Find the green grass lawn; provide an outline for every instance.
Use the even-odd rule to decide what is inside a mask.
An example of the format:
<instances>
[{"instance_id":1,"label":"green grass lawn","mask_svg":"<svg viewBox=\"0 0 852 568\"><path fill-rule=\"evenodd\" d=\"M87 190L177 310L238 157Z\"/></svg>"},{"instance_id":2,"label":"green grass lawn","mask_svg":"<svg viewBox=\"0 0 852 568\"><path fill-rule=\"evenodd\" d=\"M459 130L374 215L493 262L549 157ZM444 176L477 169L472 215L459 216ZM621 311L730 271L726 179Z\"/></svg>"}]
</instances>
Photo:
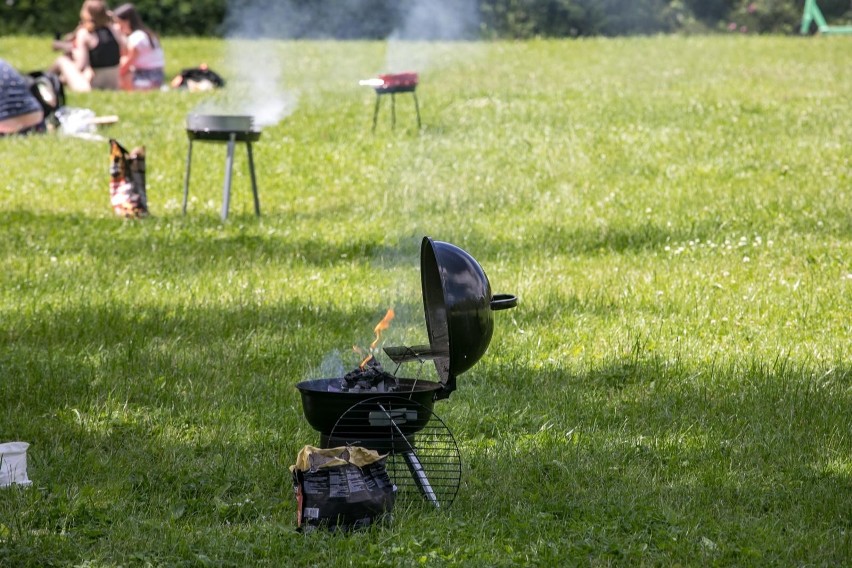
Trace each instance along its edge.
<instances>
[{"instance_id":1,"label":"green grass lawn","mask_svg":"<svg viewBox=\"0 0 852 568\"><path fill-rule=\"evenodd\" d=\"M150 219L123 221L109 210L108 143L51 135L0 141L0 441L28 441L30 488L0 489L0 566L295 566L847 565L852 551L852 37L726 37L403 45L378 43L259 43L237 69L224 41L166 38L169 76L204 61L229 79L256 65L292 101L289 116L265 129L255 149L262 217L254 218L244 151L238 147L230 218L220 222L225 146L195 144L188 214L180 212L187 145L183 119L193 109L230 108L241 85L213 94L181 92L68 94L68 104L121 118L98 133L147 150ZM456 436L465 470L454 506L438 511L401 499L390 526L351 535L297 534L289 471L299 449L319 440L304 418L295 382L321 376L328 360L357 365L350 348L373 340L372 328L390 305L398 311L386 344L427 342L419 279L419 241L425 235L459 245L481 262L496 293L518 294L518 308L494 313L495 333L487 354L434 409ZM356 82L384 70L400 48L416 58L423 128L417 131L411 96L397 96L395 130L384 102L375 134L370 131L375 96ZM0 56L24 70L46 68L52 60L48 37L0 39Z\"/></svg>"}]
</instances>

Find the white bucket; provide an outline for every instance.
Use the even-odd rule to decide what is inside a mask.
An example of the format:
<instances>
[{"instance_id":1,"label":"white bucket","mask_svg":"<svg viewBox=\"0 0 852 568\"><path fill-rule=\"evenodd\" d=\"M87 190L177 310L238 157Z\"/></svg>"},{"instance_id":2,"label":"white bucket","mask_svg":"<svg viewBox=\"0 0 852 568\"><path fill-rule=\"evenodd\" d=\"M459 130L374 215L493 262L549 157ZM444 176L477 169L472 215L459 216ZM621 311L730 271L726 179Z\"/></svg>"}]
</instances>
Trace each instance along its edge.
<instances>
[{"instance_id":1,"label":"white bucket","mask_svg":"<svg viewBox=\"0 0 852 568\"><path fill-rule=\"evenodd\" d=\"M25 442L10 442L0 444L0 488L11 486L13 484L24 486L30 485L31 483L27 476L26 452L29 444Z\"/></svg>"}]
</instances>

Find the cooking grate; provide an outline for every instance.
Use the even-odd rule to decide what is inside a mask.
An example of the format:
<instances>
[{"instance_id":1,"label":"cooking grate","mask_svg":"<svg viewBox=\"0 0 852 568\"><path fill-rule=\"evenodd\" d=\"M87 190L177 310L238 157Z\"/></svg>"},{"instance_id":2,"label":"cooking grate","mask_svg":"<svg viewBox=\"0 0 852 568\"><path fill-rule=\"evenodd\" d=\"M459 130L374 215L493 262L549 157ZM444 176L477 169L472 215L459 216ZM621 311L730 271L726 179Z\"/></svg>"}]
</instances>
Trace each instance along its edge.
<instances>
[{"instance_id":1,"label":"cooking grate","mask_svg":"<svg viewBox=\"0 0 852 568\"><path fill-rule=\"evenodd\" d=\"M326 447L357 445L388 454L386 466L390 478L398 487L399 497L414 496L421 497L436 507L449 507L454 500L460 484L461 472L461 460L457 444L450 430L437 415L428 408L414 401L401 396L383 396L365 400L354 405L341 415L329 436L323 436L322 445Z\"/></svg>"}]
</instances>

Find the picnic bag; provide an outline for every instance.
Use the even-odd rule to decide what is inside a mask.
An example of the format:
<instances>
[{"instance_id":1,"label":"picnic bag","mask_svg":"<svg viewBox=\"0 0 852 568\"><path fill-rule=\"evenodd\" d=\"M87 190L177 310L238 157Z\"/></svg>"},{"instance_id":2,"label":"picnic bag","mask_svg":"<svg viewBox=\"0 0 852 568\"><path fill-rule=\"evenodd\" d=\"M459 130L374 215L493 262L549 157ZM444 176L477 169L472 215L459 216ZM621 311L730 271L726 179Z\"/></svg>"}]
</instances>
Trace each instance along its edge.
<instances>
[{"instance_id":1,"label":"picnic bag","mask_svg":"<svg viewBox=\"0 0 852 568\"><path fill-rule=\"evenodd\" d=\"M111 205L115 213L123 217L136 218L148 216L148 207L146 191L145 166L145 150L144 146L136 148L130 153L114 139L110 139L110 182L109 187Z\"/></svg>"},{"instance_id":2,"label":"picnic bag","mask_svg":"<svg viewBox=\"0 0 852 568\"><path fill-rule=\"evenodd\" d=\"M178 75L173 78L170 84L174 88L185 88L192 92L207 91L223 87L225 83L224 79L217 73L209 68L204 62L199 67L183 69Z\"/></svg>"}]
</instances>

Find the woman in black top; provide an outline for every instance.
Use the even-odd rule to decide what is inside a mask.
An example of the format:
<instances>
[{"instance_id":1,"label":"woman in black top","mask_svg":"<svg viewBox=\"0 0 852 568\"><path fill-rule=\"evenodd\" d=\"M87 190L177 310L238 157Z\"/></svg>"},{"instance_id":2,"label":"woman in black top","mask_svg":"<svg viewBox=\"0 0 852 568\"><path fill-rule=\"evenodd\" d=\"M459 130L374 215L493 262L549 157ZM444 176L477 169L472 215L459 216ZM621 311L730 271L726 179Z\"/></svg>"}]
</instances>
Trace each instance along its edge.
<instances>
[{"instance_id":1,"label":"woman in black top","mask_svg":"<svg viewBox=\"0 0 852 568\"><path fill-rule=\"evenodd\" d=\"M112 21L105 3L101 0L85 0L80 13L80 25L75 33L70 57L64 55L57 59L55 66L63 81L71 91L85 92L94 89L104 89L113 90L119 88L119 64L123 43L123 36L113 30Z\"/></svg>"}]
</instances>

